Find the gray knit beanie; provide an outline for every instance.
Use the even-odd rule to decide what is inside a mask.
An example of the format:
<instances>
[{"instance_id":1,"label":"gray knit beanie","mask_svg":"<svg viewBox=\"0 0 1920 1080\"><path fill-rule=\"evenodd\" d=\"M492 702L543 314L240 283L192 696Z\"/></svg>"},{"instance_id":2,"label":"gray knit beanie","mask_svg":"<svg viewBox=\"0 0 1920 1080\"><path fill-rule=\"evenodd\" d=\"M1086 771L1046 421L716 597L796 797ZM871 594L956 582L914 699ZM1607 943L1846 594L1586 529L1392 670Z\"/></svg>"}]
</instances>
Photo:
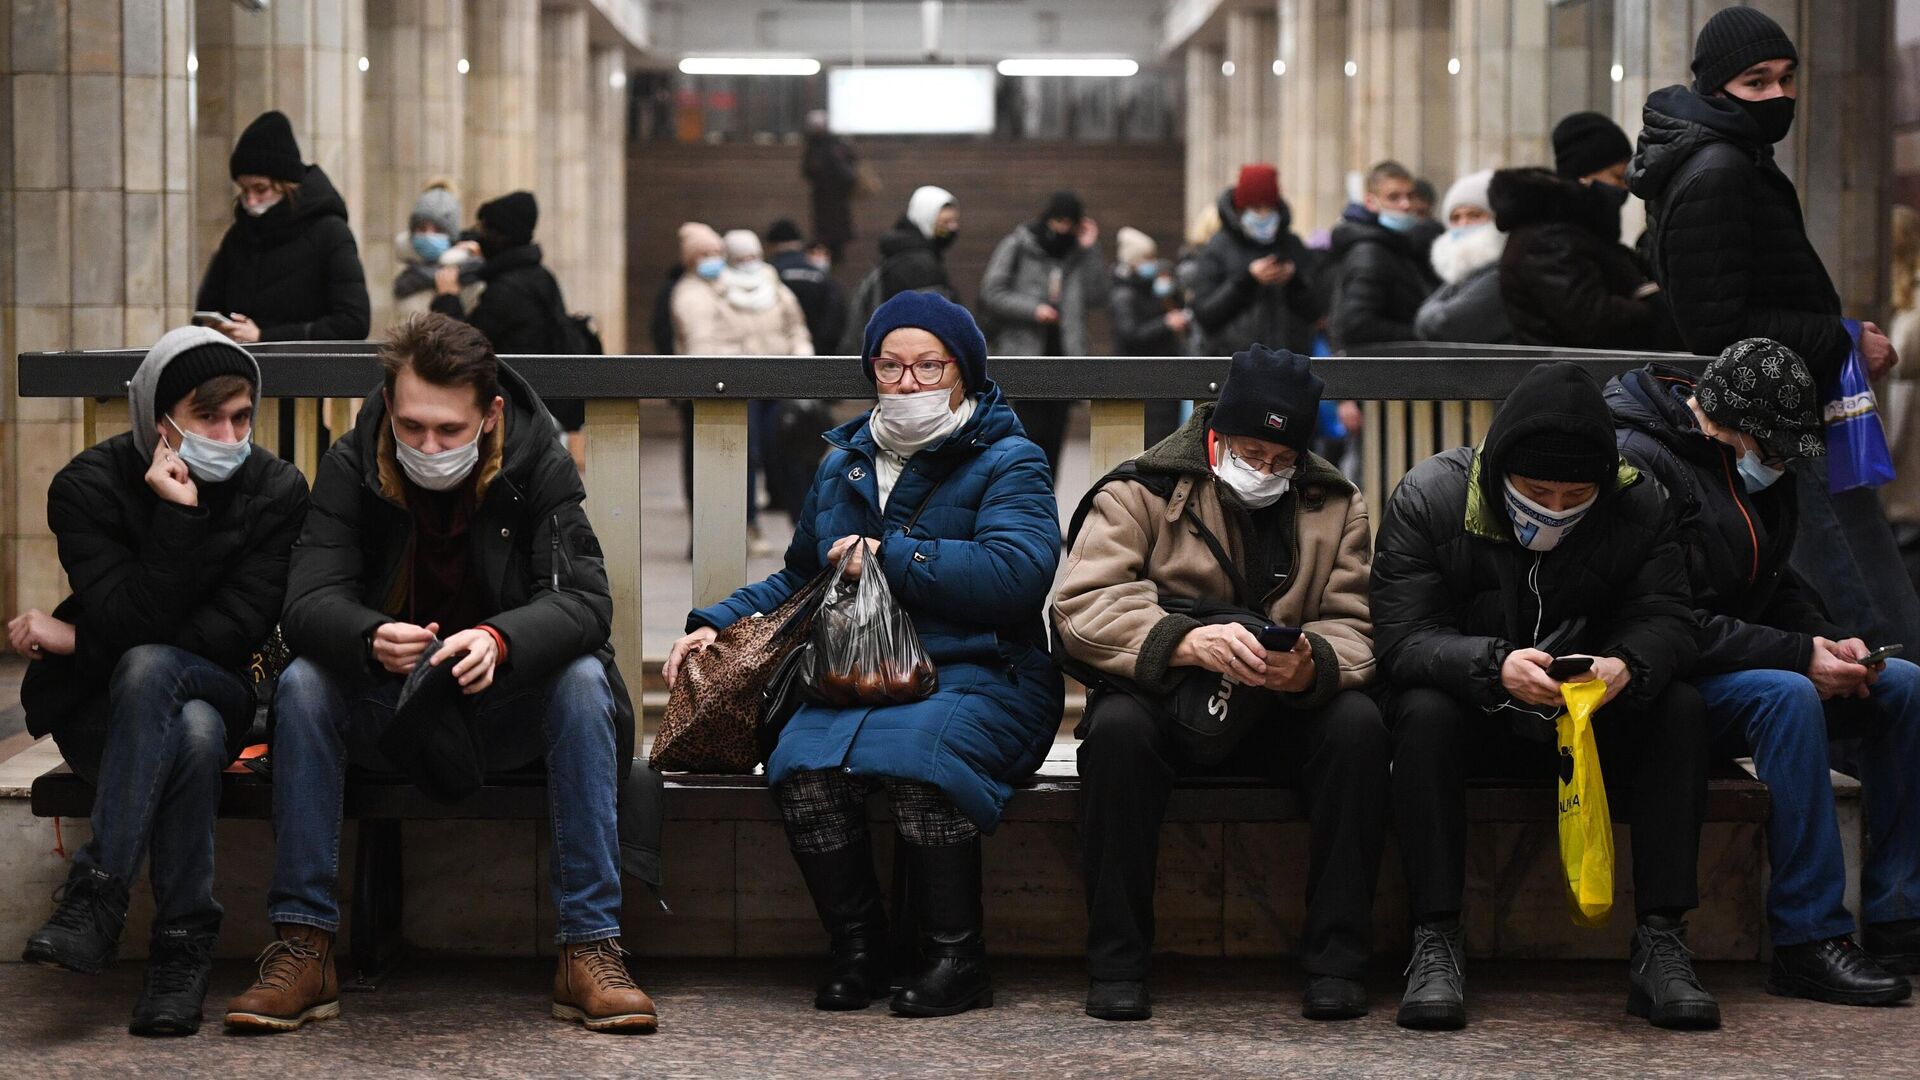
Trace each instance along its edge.
<instances>
[{"instance_id":1,"label":"gray knit beanie","mask_svg":"<svg viewBox=\"0 0 1920 1080\"><path fill-rule=\"evenodd\" d=\"M436 184L423 191L416 200L409 217L409 229L417 228L421 223L429 223L451 236L457 236L460 230L460 206L457 194L447 186Z\"/></svg>"}]
</instances>

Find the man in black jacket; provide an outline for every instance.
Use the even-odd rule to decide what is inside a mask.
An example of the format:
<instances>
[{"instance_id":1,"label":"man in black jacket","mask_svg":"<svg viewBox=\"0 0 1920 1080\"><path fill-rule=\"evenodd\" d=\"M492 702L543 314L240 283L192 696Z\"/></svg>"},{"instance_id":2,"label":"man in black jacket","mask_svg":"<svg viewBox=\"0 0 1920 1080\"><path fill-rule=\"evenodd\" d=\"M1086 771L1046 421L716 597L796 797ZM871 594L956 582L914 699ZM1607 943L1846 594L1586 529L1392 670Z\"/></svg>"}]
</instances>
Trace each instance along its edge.
<instances>
[{"instance_id":1,"label":"man in black jacket","mask_svg":"<svg viewBox=\"0 0 1920 1080\"><path fill-rule=\"evenodd\" d=\"M213 896L214 823L223 771L253 723L256 704L249 663L271 634L284 595L289 553L307 511L307 484L290 463L254 450L249 439L259 395L259 369L247 352L210 328L188 327L169 332L150 350L128 387L132 429L83 452L57 474L49 491L47 513L73 593L50 614L30 610L8 623L10 643L31 661L20 694L32 735L52 735L68 765L96 786L91 836L77 853L56 914L28 939L23 960L93 974L114 962L133 878L148 855L156 910L146 980L129 1029L136 1035L189 1034L197 1030L222 909Z\"/></svg>"},{"instance_id":2,"label":"man in black jacket","mask_svg":"<svg viewBox=\"0 0 1920 1080\"><path fill-rule=\"evenodd\" d=\"M1456 1028L1465 1024L1460 916L1464 883L1464 783L1473 774L1555 775L1554 719L1562 708L1562 683L1547 673L1557 657L1591 657L1583 678L1599 678L1607 688L1594 727L1609 784L1628 783L1638 926L1633 940L1628 1009L1662 1027L1717 1027L1719 1008L1693 975L1683 914L1698 904L1696 866L1706 784L1708 730L1699 694L1676 680L1697 652L1685 571L1668 503L1659 485L1619 459L1601 387L1577 364L1538 366L1508 395L1480 448L1451 450L1412 469L1390 499L1377 540L1371 598L1378 655L1393 692L1386 713L1394 735L1393 796L1415 930L1408 986L1397 1021L1408 1028Z\"/></svg>"},{"instance_id":3,"label":"man in black jacket","mask_svg":"<svg viewBox=\"0 0 1920 1080\"><path fill-rule=\"evenodd\" d=\"M1697 382L1683 370L1655 364L1616 379L1607 390L1623 455L1658 478L1684 510L1679 529L1700 629L1701 653L1689 679L1701 693L1724 750L1751 757L1771 796L1769 913L1774 949L1769 991L1841 1004L1883 1004L1908 998L1911 989L1902 975L1920 961L1920 791L1909 780L1920 773L1920 670L1901 658L1864 665L1868 644L1835 626L1787 563L1797 528L1796 478L1783 467L1788 460L1825 454L1815 381L1800 358L1776 342L1754 339L1735 344L1710 364ZM1840 731L1853 719L1844 705L1870 698L1860 767L1872 835L1862 879L1867 951L1854 942L1854 917L1845 907L1846 867L1832 800L1828 754L1829 714Z\"/></svg>"},{"instance_id":4,"label":"man in black jacket","mask_svg":"<svg viewBox=\"0 0 1920 1080\"><path fill-rule=\"evenodd\" d=\"M1311 354L1314 328L1324 311L1311 279L1313 255L1290 229L1290 209L1280 194L1276 168L1268 164L1243 165L1234 186L1222 191L1217 201L1221 227L1192 259L1191 283L1193 319L1200 325L1203 355L1230 356L1259 342L1302 354Z\"/></svg>"},{"instance_id":5,"label":"man in black jacket","mask_svg":"<svg viewBox=\"0 0 1920 1080\"><path fill-rule=\"evenodd\" d=\"M1422 219L1412 211L1414 179L1405 167L1394 161L1383 161L1368 172L1363 203L1348 206L1331 234L1334 281L1329 329L1333 347L1346 353L1372 343L1418 340L1413 323L1421 303L1438 287L1438 280L1413 237Z\"/></svg>"},{"instance_id":6,"label":"man in black jacket","mask_svg":"<svg viewBox=\"0 0 1920 1080\"><path fill-rule=\"evenodd\" d=\"M616 789L632 758L632 707L607 645L613 607L599 545L584 511L582 485L538 397L472 327L431 313L395 329L381 349L385 384L367 397L355 428L330 450L315 484L313 513L293 557L282 626L295 659L278 683L274 747L276 863L267 906L279 938L263 953L257 982L228 1005L227 1024L242 1029L285 1031L339 1014L331 945L340 920L336 895L343 780L348 764L389 771L397 766L449 798L477 789L481 771L545 762L553 833L553 886L560 952L551 1011L596 1030L653 1028L654 1005L628 976L619 942L621 887L615 827ZM423 662L451 669L444 707L398 711L403 683Z\"/></svg>"},{"instance_id":7,"label":"man in black jacket","mask_svg":"<svg viewBox=\"0 0 1920 1080\"><path fill-rule=\"evenodd\" d=\"M774 222L766 232L767 260L799 302L804 313L811 339L823 350L840 341L846 329L847 305L843 290L830 274L831 262L821 265L815 259L830 260L830 247L820 240L808 246L794 221L783 218Z\"/></svg>"}]
</instances>

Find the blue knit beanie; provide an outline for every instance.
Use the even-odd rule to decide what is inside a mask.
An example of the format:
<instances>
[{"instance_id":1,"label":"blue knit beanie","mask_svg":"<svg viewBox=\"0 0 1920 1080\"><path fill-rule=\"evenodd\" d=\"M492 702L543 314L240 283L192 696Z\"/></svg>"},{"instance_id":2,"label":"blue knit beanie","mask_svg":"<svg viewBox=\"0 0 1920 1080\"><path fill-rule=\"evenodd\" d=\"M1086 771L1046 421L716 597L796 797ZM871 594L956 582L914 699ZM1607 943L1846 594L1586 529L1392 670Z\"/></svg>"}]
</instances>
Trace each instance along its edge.
<instances>
[{"instance_id":1,"label":"blue knit beanie","mask_svg":"<svg viewBox=\"0 0 1920 1080\"><path fill-rule=\"evenodd\" d=\"M981 330L966 308L931 292L910 291L899 293L879 306L866 326L862 355L863 368L869 380L874 381L873 360L887 334L902 328L918 328L931 333L941 341L960 366L963 382L970 393L977 393L987 386L987 345Z\"/></svg>"}]
</instances>

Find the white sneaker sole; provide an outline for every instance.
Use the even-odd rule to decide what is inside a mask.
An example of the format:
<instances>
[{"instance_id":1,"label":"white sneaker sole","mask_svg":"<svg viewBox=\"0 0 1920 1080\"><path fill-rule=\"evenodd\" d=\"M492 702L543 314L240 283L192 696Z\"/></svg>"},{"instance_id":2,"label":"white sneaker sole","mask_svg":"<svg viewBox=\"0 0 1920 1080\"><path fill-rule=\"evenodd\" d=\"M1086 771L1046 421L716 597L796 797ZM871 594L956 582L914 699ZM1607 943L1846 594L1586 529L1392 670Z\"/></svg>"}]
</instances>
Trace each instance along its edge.
<instances>
[{"instance_id":1,"label":"white sneaker sole","mask_svg":"<svg viewBox=\"0 0 1920 1080\"><path fill-rule=\"evenodd\" d=\"M657 1016L652 1013L635 1013L598 1017L592 1017L577 1007L554 1002L551 1009L553 1018L581 1023L588 1029L594 1031L625 1030L647 1032L655 1030L657 1026Z\"/></svg>"},{"instance_id":2,"label":"white sneaker sole","mask_svg":"<svg viewBox=\"0 0 1920 1080\"><path fill-rule=\"evenodd\" d=\"M228 1012L225 1017L225 1024L230 1027L285 1032L296 1030L308 1022L337 1018L340 1012L338 1000L315 1005L290 1018L243 1012Z\"/></svg>"}]
</instances>

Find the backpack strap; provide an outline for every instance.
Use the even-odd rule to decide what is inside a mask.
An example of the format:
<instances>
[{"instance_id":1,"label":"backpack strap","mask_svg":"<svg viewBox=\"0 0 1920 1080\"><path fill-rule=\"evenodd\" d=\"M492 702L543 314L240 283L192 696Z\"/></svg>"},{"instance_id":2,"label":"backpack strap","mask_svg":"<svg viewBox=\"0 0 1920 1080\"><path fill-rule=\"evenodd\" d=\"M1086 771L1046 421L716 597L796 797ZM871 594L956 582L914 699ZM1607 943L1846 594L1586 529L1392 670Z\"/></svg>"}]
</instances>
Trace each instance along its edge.
<instances>
[{"instance_id":1,"label":"backpack strap","mask_svg":"<svg viewBox=\"0 0 1920 1080\"><path fill-rule=\"evenodd\" d=\"M1115 467L1092 486L1075 509L1069 524L1066 546L1069 551L1076 541L1095 498L1108 484L1120 481L1129 481L1140 484L1161 499L1169 499L1179 484L1180 478L1169 473L1142 471L1135 460L1131 459ZM1193 512L1190 499L1181 513L1181 520L1187 521L1216 559L1233 590L1235 604L1256 611L1258 607L1249 600L1254 594L1240 570L1236 567L1219 539Z\"/></svg>"}]
</instances>

